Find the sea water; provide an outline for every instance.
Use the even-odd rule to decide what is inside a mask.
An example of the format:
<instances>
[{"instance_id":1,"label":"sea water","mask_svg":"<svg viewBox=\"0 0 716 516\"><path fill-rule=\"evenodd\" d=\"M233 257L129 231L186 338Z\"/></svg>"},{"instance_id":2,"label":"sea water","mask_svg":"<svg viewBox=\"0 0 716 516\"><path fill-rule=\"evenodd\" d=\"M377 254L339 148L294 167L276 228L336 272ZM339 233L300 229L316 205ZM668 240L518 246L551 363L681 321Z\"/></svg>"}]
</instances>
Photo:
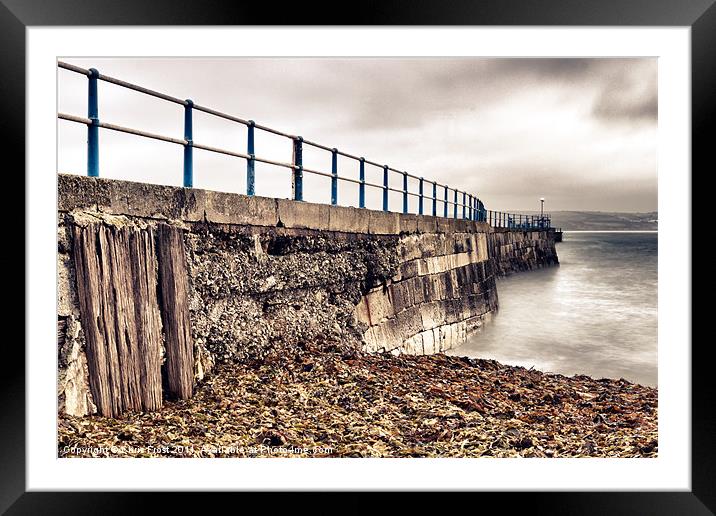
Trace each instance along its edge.
<instances>
[{"instance_id":1,"label":"sea water","mask_svg":"<svg viewBox=\"0 0 716 516\"><path fill-rule=\"evenodd\" d=\"M625 232L565 232L563 242L556 244L560 266L515 274L497 281L499 308L493 319L461 346L447 352L453 355L495 359L505 364L522 366L566 375L585 374L597 378L624 378L630 381L651 386L657 386L657 233Z\"/></svg>"}]
</instances>

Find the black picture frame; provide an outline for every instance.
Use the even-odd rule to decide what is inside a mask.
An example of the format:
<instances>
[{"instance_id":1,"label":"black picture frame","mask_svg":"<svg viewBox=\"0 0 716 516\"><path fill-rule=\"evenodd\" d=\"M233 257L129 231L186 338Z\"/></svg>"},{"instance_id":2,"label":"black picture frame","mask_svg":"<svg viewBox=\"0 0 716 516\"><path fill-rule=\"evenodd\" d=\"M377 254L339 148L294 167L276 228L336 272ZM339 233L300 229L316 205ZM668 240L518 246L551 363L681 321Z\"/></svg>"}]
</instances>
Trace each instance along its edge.
<instances>
[{"instance_id":1,"label":"black picture frame","mask_svg":"<svg viewBox=\"0 0 716 516\"><path fill-rule=\"evenodd\" d=\"M714 170L712 135L716 119L716 6L713 0L518 0L430 2L426 1L380 1L355 4L354 10L296 3L276 6L268 2L231 2L175 0L136 1L85 0L0 0L0 51L2 55L2 100L3 152L8 161L24 165L25 104L25 53L25 29L30 26L55 25L299 25L456 25L686 26L691 27L692 117L692 170ZM714 442L716 431L712 409L716 405L715 384L712 380L709 337L692 345L692 490L688 492L627 492L475 493L480 498L466 503L486 503L517 512L559 514L713 514L716 509L716 458ZM19 347L4 346L4 361L13 363L0 374L0 479L0 510L10 514L124 514L144 507L145 500L137 502L137 496L162 503L162 511L192 510L187 495L178 493L138 493L25 492L25 354ZM277 511L276 503L301 504L301 495L270 495L271 512ZM403 512L425 506L424 495L416 493L403 502ZM199 503L202 510L217 510L228 495L211 494L211 504ZM370 505L345 500L333 509L365 511ZM256 502L267 504L266 495L258 495ZM351 493L349 497L356 500L363 494ZM449 507L461 510L454 499ZM679 342L672 345L689 346L692 342ZM695 259L691 270L699 269Z\"/></svg>"}]
</instances>

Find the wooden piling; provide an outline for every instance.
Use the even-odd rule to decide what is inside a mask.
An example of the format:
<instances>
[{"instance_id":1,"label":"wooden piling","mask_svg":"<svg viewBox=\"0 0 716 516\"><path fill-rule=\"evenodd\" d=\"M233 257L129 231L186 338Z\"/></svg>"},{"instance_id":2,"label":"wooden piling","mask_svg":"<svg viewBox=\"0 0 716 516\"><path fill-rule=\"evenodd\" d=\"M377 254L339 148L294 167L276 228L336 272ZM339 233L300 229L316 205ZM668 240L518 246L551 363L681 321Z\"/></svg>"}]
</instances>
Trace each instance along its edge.
<instances>
[{"instance_id":1,"label":"wooden piling","mask_svg":"<svg viewBox=\"0 0 716 516\"><path fill-rule=\"evenodd\" d=\"M150 228L144 231L132 232L130 240L130 252L134 282L135 318L139 329L138 336L141 368L140 372L142 403L144 410L158 410L162 405L161 349L162 341L162 325L157 296L157 263L154 243L155 239L154 231Z\"/></svg>"},{"instance_id":2,"label":"wooden piling","mask_svg":"<svg viewBox=\"0 0 716 516\"><path fill-rule=\"evenodd\" d=\"M90 388L99 413L106 416L116 416L126 411L153 410L160 407L162 398L160 369L161 331L155 284L156 259L151 231L130 226L116 227L93 223L85 226L73 226L73 250L77 276L77 285L82 323L85 334Z\"/></svg>"},{"instance_id":3,"label":"wooden piling","mask_svg":"<svg viewBox=\"0 0 716 516\"><path fill-rule=\"evenodd\" d=\"M192 396L194 362L193 353L193 341L190 328L188 294L188 277L182 229L162 223L158 228L159 286L162 318L165 335L167 391L168 395L175 398L186 399Z\"/></svg>"}]
</instances>

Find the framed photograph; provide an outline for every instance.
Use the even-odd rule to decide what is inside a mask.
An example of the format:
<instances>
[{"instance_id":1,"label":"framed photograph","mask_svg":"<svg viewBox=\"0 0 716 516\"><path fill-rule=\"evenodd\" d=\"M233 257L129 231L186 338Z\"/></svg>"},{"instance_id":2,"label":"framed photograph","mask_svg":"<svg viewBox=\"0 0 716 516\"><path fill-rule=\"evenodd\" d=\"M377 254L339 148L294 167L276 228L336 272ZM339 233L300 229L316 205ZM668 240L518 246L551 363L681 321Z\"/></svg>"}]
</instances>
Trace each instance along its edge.
<instances>
[{"instance_id":1,"label":"framed photograph","mask_svg":"<svg viewBox=\"0 0 716 516\"><path fill-rule=\"evenodd\" d=\"M589 8L555 1L529 5L383 6L381 15L360 13L359 26L317 25L308 6L285 26L275 26L269 9L199 5L55 4L2 1L8 147L25 163L27 192L26 363L4 377L2 508L10 514L89 511L98 504L117 514L136 506L135 491L468 491L493 496L552 514L657 513L711 514L716 504L707 353L691 342L691 169L706 160L706 135L713 121L715 7L708 1L652 6L603 2Z\"/></svg>"}]
</instances>

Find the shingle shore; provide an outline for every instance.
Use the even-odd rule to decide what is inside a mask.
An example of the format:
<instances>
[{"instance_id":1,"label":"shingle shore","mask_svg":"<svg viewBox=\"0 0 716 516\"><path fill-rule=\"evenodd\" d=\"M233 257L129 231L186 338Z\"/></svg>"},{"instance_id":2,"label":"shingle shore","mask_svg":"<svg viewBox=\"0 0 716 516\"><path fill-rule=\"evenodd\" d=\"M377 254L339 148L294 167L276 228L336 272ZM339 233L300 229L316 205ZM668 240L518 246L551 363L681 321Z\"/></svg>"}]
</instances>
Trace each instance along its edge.
<instances>
[{"instance_id":1,"label":"shingle shore","mask_svg":"<svg viewBox=\"0 0 716 516\"><path fill-rule=\"evenodd\" d=\"M326 344L274 351L262 361L220 365L198 388L192 400L168 402L157 412L125 415L118 418L58 416L58 456L63 457L224 457L247 456L293 457L318 456L356 457L656 457L657 453L657 389L620 380L596 379L580 375L569 377L500 364L495 361L441 355L419 356L362 353Z\"/></svg>"}]
</instances>

